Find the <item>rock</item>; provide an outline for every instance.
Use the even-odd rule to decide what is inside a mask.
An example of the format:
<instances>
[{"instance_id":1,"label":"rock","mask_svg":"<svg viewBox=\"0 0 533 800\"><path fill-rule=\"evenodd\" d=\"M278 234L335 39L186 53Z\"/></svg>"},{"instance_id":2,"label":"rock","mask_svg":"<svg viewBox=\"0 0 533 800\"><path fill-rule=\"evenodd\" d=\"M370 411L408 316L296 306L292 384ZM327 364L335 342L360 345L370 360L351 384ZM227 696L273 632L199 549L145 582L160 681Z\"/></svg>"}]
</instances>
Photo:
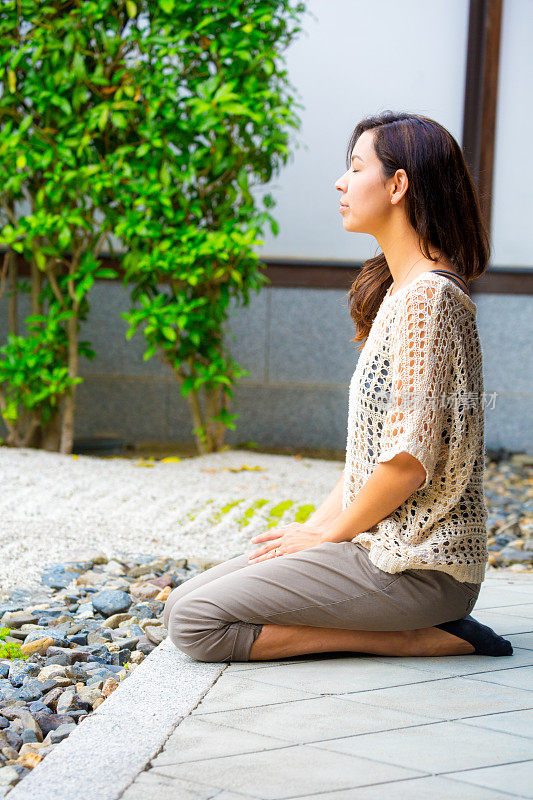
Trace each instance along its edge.
<instances>
[{"instance_id":1,"label":"rock","mask_svg":"<svg viewBox=\"0 0 533 800\"><path fill-rule=\"evenodd\" d=\"M140 641L136 649L145 655L149 655L156 646L155 644L149 641L144 642Z\"/></svg>"},{"instance_id":2,"label":"rock","mask_svg":"<svg viewBox=\"0 0 533 800\"><path fill-rule=\"evenodd\" d=\"M156 600L163 601L163 602L167 600L172 590L172 586L168 586L161 590L163 591L158 593L154 599Z\"/></svg>"},{"instance_id":3,"label":"rock","mask_svg":"<svg viewBox=\"0 0 533 800\"><path fill-rule=\"evenodd\" d=\"M8 677L11 684L15 687L21 687L28 676L33 677L37 676L39 672L39 669L38 665L24 661L14 660L11 664Z\"/></svg>"},{"instance_id":4,"label":"rock","mask_svg":"<svg viewBox=\"0 0 533 800\"><path fill-rule=\"evenodd\" d=\"M66 660L67 664L72 664L76 661L87 661L87 652L80 647L76 648L67 648L52 646L48 650L47 655L51 658L58 656L64 656Z\"/></svg>"},{"instance_id":5,"label":"rock","mask_svg":"<svg viewBox=\"0 0 533 800\"><path fill-rule=\"evenodd\" d=\"M135 637L127 638L116 640L120 650L121 649L126 649L130 652L134 650L140 639L140 635Z\"/></svg>"},{"instance_id":6,"label":"rock","mask_svg":"<svg viewBox=\"0 0 533 800\"><path fill-rule=\"evenodd\" d=\"M48 665L42 668L37 675L37 679L41 681L45 681L51 678L66 677L66 672L65 667L60 665L52 664L53 665Z\"/></svg>"},{"instance_id":7,"label":"rock","mask_svg":"<svg viewBox=\"0 0 533 800\"><path fill-rule=\"evenodd\" d=\"M39 699L43 695L42 682L36 679L34 679L25 683L17 695L22 699L26 701L30 701Z\"/></svg>"},{"instance_id":8,"label":"rock","mask_svg":"<svg viewBox=\"0 0 533 800\"><path fill-rule=\"evenodd\" d=\"M147 637L150 641L157 645L159 644L167 637L168 633L167 629L163 626L159 626L147 625L144 630Z\"/></svg>"},{"instance_id":9,"label":"rock","mask_svg":"<svg viewBox=\"0 0 533 800\"><path fill-rule=\"evenodd\" d=\"M132 603L132 599L126 592L119 590L103 590L92 596L92 604L95 610L107 617L119 613L127 611Z\"/></svg>"},{"instance_id":10,"label":"rock","mask_svg":"<svg viewBox=\"0 0 533 800\"><path fill-rule=\"evenodd\" d=\"M94 617L94 610L93 606L92 601L87 601L89 602L80 603L78 607L77 617L81 619L89 619Z\"/></svg>"},{"instance_id":11,"label":"rock","mask_svg":"<svg viewBox=\"0 0 533 800\"><path fill-rule=\"evenodd\" d=\"M47 566L41 577L42 582L53 589L65 589L72 581L77 579L79 575L78 571L68 570L64 564L52 564Z\"/></svg>"},{"instance_id":12,"label":"rock","mask_svg":"<svg viewBox=\"0 0 533 800\"><path fill-rule=\"evenodd\" d=\"M106 580L105 585L106 590L120 590L128 592L131 582L125 579L118 577L114 577L116 578Z\"/></svg>"},{"instance_id":13,"label":"rock","mask_svg":"<svg viewBox=\"0 0 533 800\"><path fill-rule=\"evenodd\" d=\"M31 730L35 735L38 742L42 741L43 737L42 730L36 718L25 708L13 709L13 719L18 720L22 730ZM7 736L9 742L9 732L5 732ZM14 744L11 740L9 743Z\"/></svg>"},{"instance_id":14,"label":"rock","mask_svg":"<svg viewBox=\"0 0 533 800\"><path fill-rule=\"evenodd\" d=\"M125 629L130 630L134 626L139 624L139 616L133 616L127 621L121 622L115 630Z\"/></svg>"},{"instance_id":15,"label":"rock","mask_svg":"<svg viewBox=\"0 0 533 800\"><path fill-rule=\"evenodd\" d=\"M111 615L102 623L102 627L106 627L111 629L115 629L122 623L128 621L132 619L134 615L128 612L124 612Z\"/></svg>"},{"instance_id":16,"label":"rock","mask_svg":"<svg viewBox=\"0 0 533 800\"><path fill-rule=\"evenodd\" d=\"M66 667L66 676L73 681L85 683L88 677L88 668L89 662L84 663L77 662L70 666Z\"/></svg>"},{"instance_id":17,"label":"rock","mask_svg":"<svg viewBox=\"0 0 533 800\"><path fill-rule=\"evenodd\" d=\"M172 581L170 576L167 574L162 575L162 576L150 579L150 584L157 586L160 590L168 586L170 586Z\"/></svg>"},{"instance_id":18,"label":"rock","mask_svg":"<svg viewBox=\"0 0 533 800\"><path fill-rule=\"evenodd\" d=\"M34 640L21 645L21 653L24 655L30 655L33 653L37 653L42 655L46 654L48 648L52 647L54 643L54 639L50 637L45 637L43 638Z\"/></svg>"},{"instance_id":19,"label":"rock","mask_svg":"<svg viewBox=\"0 0 533 800\"><path fill-rule=\"evenodd\" d=\"M127 572L128 568L127 564L116 559L110 559L103 568L103 571L106 573L121 576Z\"/></svg>"},{"instance_id":20,"label":"rock","mask_svg":"<svg viewBox=\"0 0 533 800\"><path fill-rule=\"evenodd\" d=\"M99 570L90 569L77 577L77 585L89 587L90 586L99 586L105 583L107 579L107 575L103 571Z\"/></svg>"},{"instance_id":21,"label":"rock","mask_svg":"<svg viewBox=\"0 0 533 800\"><path fill-rule=\"evenodd\" d=\"M94 702L98 699L102 697L103 691L102 693L97 686L93 684L89 686L85 686L80 689L78 693L80 702L86 704L91 708L94 706Z\"/></svg>"},{"instance_id":22,"label":"rock","mask_svg":"<svg viewBox=\"0 0 533 800\"><path fill-rule=\"evenodd\" d=\"M152 572L152 568L146 564L144 565L140 565L132 568L126 573L127 577L136 578L140 577L149 573Z\"/></svg>"},{"instance_id":23,"label":"rock","mask_svg":"<svg viewBox=\"0 0 533 800\"><path fill-rule=\"evenodd\" d=\"M56 707L57 714L67 714L71 711L74 711L79 709L78 697L73 687L68 687L57 700Z\"/></svg>"},{"instance_id":24,"label":"rock","mask_svg":"<svg viewBox=\"0 0 533 800\"><path fill-rule=\"evenodd\" d=\"M512 463L519 467L533 467L533 456L525 453L514 453L510 459Z\"/></svg>"},{"instance_id":25,"label":"rock","mask_svg":"<svg viewBox=\"0 0 533 800\"><path fill-rule=\"evenodd\" d=\"M145 600L154 599L160 591L160 587L152 584L149 582L144 583L135 583L130 585L130 593L138 599Z\"/></svg>"},{"instance_id":26,"label":"rock","mask_svg":"<svg viewBox=\"0 0 533 800\"><path fill-rule=\"evenodd\" d=\"M76 723L65 723L58 726L55 730L51 731L51 742L55 744L61 741L67 737L76 727Z\"/></svg>"},{"instance_id":27,"label":"rock","mask_svg":"<svg viewBox=\"0 0 533 800\"><path fill-rule=\"evenodd\" d=\"M15 785L19 779L19 775L17 771L11 766L5 766L0 768L0 786L6 786Z\"/></svg>"},{"instance_id":28,"label":"rock","mask_svg":"<svg viewBox=\"0 0 533 800\"><path fill-rule=\"evenodd\" d=\"M114 678L108 678L104 683L101 693L102 696L105 697L109 696L119 685L118 681Z\"/></svg>"},{"instance_id":29,"label":"rock","mask_svg":"<svg viewBox=\"0 0 533 800\"><path fill-rule=\"evenodd\" d=\"M17 760L17 762L22 765L31 769L32 769L43 759L43 755L33 752L28 752L21 756Z\"/></svg>"},{"instance_id":30,"label":"rock","mask_svg":"<svg viewBox=\"0 0 533 800\"><path fill-rule=\"evenodd\" d=\"M522 563L533 564L533 552L525 550L520 550L510 547L506 547L500 551L500 555L504 563L509 564L515 562Z\"/></svg>"},{"instance_id":31,"label":"rock","mask_svg":"<svg viewBox=\"0 0 533 800\"><path fill-rule=\"evenodd\" d=\"M25 624L36 624L38 618L33 614L21 610L19 611L8 612L4 613L0 621L0 627L19 628Z\"/></svg>"},{"instance_id":32,"label":"rock","mask_svg":"<svg viewBox=\"0 0 533 800\"><path fill-rule=\"evenodd\" d=\"M99 644L104 644L108 643L112 641L112 637L105 636L99 633L95 632L90 632L87 637L87 641L88 645Z\"/></svg>"},{"instance_id":33,"label":"rock","mask_svg":"<svg viewBox=\"0 0 533 800\"><path fill-rule=\"evenodd\" d=\"M69 641L74 644L82 645L82 646L87 644L87 640L88 634L86 633L77 633L69 637Z\"/></svg>"},{"instance_id":34,"label":"rock","mask_svg":"<svg viewBox=\"0 0 533 800\"><path fill-rule=\"evenodd\" d=\"M60 725L64 723L72 723L72 718L68 715L49 712L40 712L36 717L40 728L45 736L51 731L56 729Z\"/></svg>"},{"instance_id":35,"label":"rock","mask_svg":"<svg viewBox=\"0 0 533 800\"><path fill-rule=\"evenodd\" d=\"M25 639L25 644L45 638L52 638L55 645L60 646L68 646L68 640L66 639L64 634L66 629L61 626L57 626L31 631L29 632Z\"/></svg>"},{"instance_id":36,"label":"rock","mask_svg":"<svg viewBox=\"0 0 533 800\"><path fill-rule=\"evenodd\" d=\"M161 608L161 612L162 614L163 603L158 603L154 600L146 603L137 603L130 608L130 612L135 614L139 618L152 618L158 616L158 608Z\"/></svg>"},{"instance_id":37,"label":"rock","mask_svg":"<svg viewBox=\"0 0 533 800\"><path fill-rule=\"evenodd\" d=\"M49 708L56 712L56 707L57 701L64 691L59 687L56 688L52 689L44 695L43 694L42 700Z\"/></svg>"},{"instance_id":38,"label":"rock","mask_svg":"<svg viewBox=\"0 0 533 800\"><path fill-rule=\"evenodd\" d=\"M521 563L514 563L509 566L509 570L515 572L533 572L533 566L527 564Z\"/></svg>"},{"instance_id":39,"label":"rock","mask_svg":"<svg viewBox=\"0 0 533 800\"><path fill-rule=\"evenodd\" d=\"M103 565L107 563L108 559L106 554L100 551L88 551L84 557L84 561L90 562L94 565Z\"/></svg>"}]
</instances>

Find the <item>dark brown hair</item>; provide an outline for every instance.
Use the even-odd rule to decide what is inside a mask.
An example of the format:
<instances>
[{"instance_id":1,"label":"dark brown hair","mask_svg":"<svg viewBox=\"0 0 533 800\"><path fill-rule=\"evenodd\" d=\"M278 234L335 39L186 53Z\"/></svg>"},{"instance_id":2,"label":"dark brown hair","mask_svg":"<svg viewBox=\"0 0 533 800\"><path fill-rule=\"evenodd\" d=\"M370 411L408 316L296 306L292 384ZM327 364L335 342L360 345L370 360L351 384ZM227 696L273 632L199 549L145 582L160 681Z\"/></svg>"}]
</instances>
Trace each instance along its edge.
<instances>
[{"instance_id":1,"label":"dark brown hair","mask_svg":"<svg viewBox=\"0 0 533 800\"><path fill-rule=\"evenodd\" d=\"M354 145L363 131L372 130L374 150L381 163L384 181L392 177L398 169L405 169L409 182L405 196L407 217L417 233L421 252L432 261L429 247L437 248L445 256L467 283L482 274L487 268L490 256L490 238L483 219L477 192L460 147L449 131L432 119L419 115L387 110L359 122L350 137L346 157L348 170ZM373 320L387 290L393 281L385 256L382 252L364 263L349 291L347 302L358 333L351 341L361 341L367 337Z\"/></svg>"}]
</instances>

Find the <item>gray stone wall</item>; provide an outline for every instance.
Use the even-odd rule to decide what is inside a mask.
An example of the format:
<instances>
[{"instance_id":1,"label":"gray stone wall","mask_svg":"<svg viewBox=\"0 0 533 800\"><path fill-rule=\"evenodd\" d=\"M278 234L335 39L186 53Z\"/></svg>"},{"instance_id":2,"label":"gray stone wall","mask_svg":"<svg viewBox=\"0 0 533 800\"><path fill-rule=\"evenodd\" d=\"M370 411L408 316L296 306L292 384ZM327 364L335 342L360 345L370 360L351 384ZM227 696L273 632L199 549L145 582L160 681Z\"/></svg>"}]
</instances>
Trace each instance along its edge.
<instances>
[{"instance_id":1,"label":"gray stone wall","mask_svg":"<svg viewBox=\"0 0 533 800\"><path fill-rule=\"evenodd\" d=\"M357 362L359 344L348 341L356 334L347 307L347 292L340 290L288 288L264 288L259 295L252 293L249 307L232 305L227 327L229 348L234 359L250 373L236 386L230 412L240 414L235 430L225 434L228 445L254 440L261 446L345 449L348 406L348 385ZM128 306L128 294L119 282L97 282L91 293L91 311L80 337L89 340L98 355L92 362L81 358L80 373L85 381L77 387L76 439L115 435L131 442L185 443L194 441L188 403L181 395L169 368L156 357L143 362L144 340L140 333L126 340L127 323L119 316ZM478 308L478 325L484 356L485 392L497 394L485 409L486 446L533 453L533 388L531 382L531 342L533 338L533 302L529 295L476 294L473 298ZM5 342L7 305L5 296L0 301L0 342ZM21 303L20 320L30 311ZM2 437L6 426L0 420Z\"/></svg>"}]
</instances>

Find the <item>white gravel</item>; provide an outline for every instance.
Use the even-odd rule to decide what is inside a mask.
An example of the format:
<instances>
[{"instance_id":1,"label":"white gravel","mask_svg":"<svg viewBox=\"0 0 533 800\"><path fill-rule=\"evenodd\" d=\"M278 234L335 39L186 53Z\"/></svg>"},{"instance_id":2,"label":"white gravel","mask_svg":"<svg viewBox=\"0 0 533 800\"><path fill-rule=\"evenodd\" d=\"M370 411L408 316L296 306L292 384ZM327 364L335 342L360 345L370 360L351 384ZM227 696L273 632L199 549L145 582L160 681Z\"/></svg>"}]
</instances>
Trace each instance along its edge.
<instances>
[{"instance_id":1,"label":"white gravel","mask_svg":"<svg viewBox=\"0 0 533 800\"><path fill-rule=\"evenodd\" d=\"M170 462L65 455L31 448L16 449L0 446L0 598L5 598L14 587L38 588L42 569L46 563L77 560L95 551L103 552L109 557L139 553L156 556L199 557L220 561L257 548L249 539L266 528L270 520L270 511L284 501L293 501L293 505L284 512L276 526L292 523L299 507L308 503L317 508L337 483L345 463L294 456L284 456L232 450ZM243 514L254 502L262 499L269 501L255 510L248 525L242 525ZM215 519L224 506L235 501L241 502ZM229 471L243 466L261 467L257 470Z\"/></svg>"}]
</instances>

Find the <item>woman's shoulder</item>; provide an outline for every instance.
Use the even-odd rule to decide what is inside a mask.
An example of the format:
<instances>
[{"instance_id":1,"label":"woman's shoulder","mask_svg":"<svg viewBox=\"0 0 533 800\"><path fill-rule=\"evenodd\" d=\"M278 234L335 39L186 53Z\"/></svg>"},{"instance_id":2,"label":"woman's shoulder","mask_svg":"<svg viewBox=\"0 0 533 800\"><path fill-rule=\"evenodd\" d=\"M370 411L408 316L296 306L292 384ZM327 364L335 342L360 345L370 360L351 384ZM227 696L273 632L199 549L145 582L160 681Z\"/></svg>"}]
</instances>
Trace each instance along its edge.
<instances>
[{"instance_id":1,"label":"woman's shoulder","mask_svg":"<svg viewBox=\"0 0 533 800\"><path fill-rule=\"evenodd\" d=\"M461 289L445 279L441 281L430 276L422 275L417 280L406 286L396 299L394 294L390 299L396 301L393 305L392 321L401 325L412 324L421 329L436 324L441 325L446 320L452 322L459 319L465 315L465 310L469 315L476 308L469 296Z\"/></svg>"},{"instance_id":2,"label":"woman's shoulder","mask_svg":"<svg viewBox=\"0 0 533 800\"><path fill-rule=\"evenodd\" d=\"M476 307L468 293L447 278L436 274L429 274L425 272L419 278L406 286L402 294L398 296L398 310L402 310L404 314L423 314L430 318L434 316L443 317L461 317L466 313L476 315Z\"/></svg>"}]
</instances>

